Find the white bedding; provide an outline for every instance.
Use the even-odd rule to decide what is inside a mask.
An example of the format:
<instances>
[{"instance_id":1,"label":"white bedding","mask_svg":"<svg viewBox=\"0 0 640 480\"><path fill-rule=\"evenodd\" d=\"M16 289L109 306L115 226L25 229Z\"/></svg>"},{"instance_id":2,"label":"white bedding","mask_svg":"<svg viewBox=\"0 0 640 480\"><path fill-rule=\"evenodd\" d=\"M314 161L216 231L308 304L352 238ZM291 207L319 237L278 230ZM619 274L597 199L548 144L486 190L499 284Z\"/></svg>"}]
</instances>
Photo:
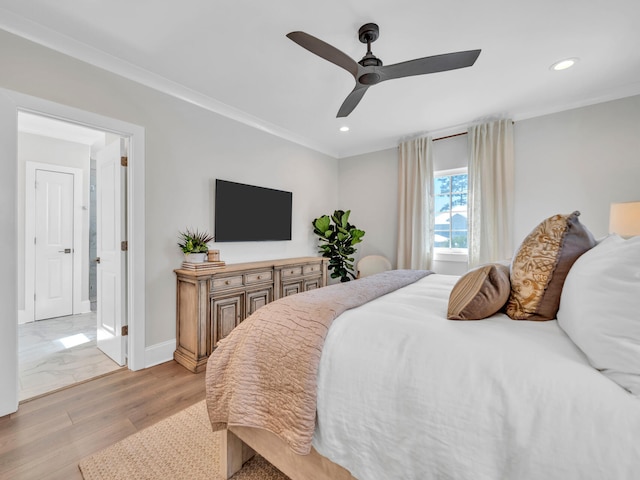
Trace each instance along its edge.
<instances>
[{"instance_id":1,"label":"white bedding","mask_svg":"<svg viewBox=\"0 0 640 480\"><path fill-rule=\"evenodd\" d=\"M447 299L457 277L433 274L409 286L343 314L334 321L326 340L319 369L317 425L313 445L323 455L348 469L359 480L426 479L587 480L640 479L640 401L594 369L554 321L542 322L514 321L502 314L480 321L452 321L446 319Z\"/></svg>"}]
</instances>

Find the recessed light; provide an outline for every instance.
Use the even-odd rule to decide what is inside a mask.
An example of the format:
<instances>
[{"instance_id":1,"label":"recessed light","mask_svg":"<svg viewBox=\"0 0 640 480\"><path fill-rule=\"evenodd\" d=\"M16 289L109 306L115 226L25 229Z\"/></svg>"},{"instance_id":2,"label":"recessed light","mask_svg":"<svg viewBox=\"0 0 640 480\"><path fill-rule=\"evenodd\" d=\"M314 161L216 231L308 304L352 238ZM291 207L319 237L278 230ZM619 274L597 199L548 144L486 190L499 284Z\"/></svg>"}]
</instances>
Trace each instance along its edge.
<instances>
[{"instance_id":1,"label":"recessed light","mask_svg":"<svg viewBox=\"0 0 640 480\"><path fill-rule=\"evenodd\" d=\"M575 58L570 58L564 59L554 63L550 67L551 70L559 71L567 69L575 65L579 60L580 59L573 57Z\"/></svg>"},{"instance_id":2,"label":"recessed light","mask_svg":"<svg viewBox=\"0 0 640 480\"><path fill-rule=\"evenodd\" d=\"M343 126L338 129L342 132L347 132L351 129L347 126Z\"/></svg>"}]
</instances>

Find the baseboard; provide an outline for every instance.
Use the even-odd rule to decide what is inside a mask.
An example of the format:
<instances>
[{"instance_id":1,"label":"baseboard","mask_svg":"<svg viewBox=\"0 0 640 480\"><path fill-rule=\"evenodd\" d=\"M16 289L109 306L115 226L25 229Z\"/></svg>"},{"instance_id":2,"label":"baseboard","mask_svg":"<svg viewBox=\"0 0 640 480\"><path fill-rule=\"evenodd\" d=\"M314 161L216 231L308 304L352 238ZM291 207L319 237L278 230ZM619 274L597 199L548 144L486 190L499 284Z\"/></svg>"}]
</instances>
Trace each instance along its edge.
<instances>
[{"instance_id":1,"label":"baseboard","mask_svg":"<svg viewBox=\"0 0 640 480\"><path fill-rule=\"evenodd\" d=\"M87 313L91 311L91 302L88 300L84 300L80 302L80 312L78 313Z\"/></svg>"},{"instance_id":2,"label":"baseboard","mask_svg":"<svg viewBox=\"0 0 640 480\"><path fill-rule=\"evenodd\" d=\"M154 345L145 348L145 368L151 367L169 361L173 359L173 354L176 348L176 341L174 339Z\"/></svg>"},{"instance_id":3,"label":"baseboard","mask_svg":"<svg viewBox=\"0 0 640 480\"><path fill-rule=\"evenodd\" d=\"M24 324L29 322L29 320L27 320L27 314L25 310L18 310L18 324Z\"/></svg>"}]
</instances>

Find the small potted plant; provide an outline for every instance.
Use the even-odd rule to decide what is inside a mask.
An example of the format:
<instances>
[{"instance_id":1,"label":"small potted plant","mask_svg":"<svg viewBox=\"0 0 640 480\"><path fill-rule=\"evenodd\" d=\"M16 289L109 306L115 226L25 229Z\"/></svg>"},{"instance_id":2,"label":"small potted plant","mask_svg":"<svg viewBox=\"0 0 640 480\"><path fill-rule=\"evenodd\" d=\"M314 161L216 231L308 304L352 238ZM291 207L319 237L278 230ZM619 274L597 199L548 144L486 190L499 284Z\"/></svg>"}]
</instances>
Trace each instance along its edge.
<instances>
[{"instance_id":1,"label":"small potted plant","mask_svg":"<svg viewBox=\"0 0 640 480\"><path fill-rule=\"evenodd\" d=\"M186 229L184 232L179 232L179 236L180 240L178 244L185 256L185 261L192 263L201 263L205 261L207 257L208 249L207 243L215 239L205 231L201 232L197 230Z\"/></svg>"}]
</instances>

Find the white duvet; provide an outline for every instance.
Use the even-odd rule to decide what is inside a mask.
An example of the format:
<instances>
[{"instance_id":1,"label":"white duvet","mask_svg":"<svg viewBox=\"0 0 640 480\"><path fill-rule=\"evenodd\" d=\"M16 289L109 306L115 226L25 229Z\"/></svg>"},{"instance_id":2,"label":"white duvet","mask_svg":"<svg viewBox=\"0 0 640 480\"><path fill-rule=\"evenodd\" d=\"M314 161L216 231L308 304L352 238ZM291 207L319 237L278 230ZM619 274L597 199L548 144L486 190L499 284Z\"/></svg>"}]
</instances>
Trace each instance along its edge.
<instances>
[{"instance_id":1,"label":"white duvet","mask_svg":"<svg viewBox=\"0 0 640 480\"><path fill-rule=\"evenodd\" d=\"M640 401L594 369L554 321L542 322L514 321L501 314L481 321L451 321L446 319L448 295L458 277L433 274L409 286L343 314L334 321L326 340L319 370L317 427L312 445L323 455L348 469L359 480L421 479L594 480L640 479Z\"/></svg>"}]
</instances>

